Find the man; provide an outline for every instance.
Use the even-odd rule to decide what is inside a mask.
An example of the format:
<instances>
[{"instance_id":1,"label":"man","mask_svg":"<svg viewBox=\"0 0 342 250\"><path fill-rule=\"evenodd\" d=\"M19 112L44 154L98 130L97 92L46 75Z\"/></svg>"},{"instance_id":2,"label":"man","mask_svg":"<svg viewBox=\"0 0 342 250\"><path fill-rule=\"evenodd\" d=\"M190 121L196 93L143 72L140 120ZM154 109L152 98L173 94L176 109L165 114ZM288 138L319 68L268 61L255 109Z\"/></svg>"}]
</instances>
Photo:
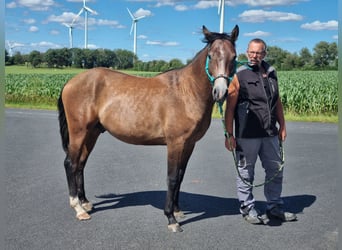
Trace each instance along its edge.
<instances>
[{"instance_id":1,"label":"man","mask_svg":"<svg viewBox=\"0 0 342 250\"><path fill-rule=\"evenodd\" d=\"M264 194L267 201L266 215L270 218L275 218L285 221L291 221L296 220L296 214L283 211L283 201L281 197L283 177L283 171L279 169L281 163L280 148L279 142L285 140L286 136L286 129L283 108L279 95L278 84L275 69L263 60L266 55L266 43L260 39L253 39L248 43L247 55L249 63L239 68L229 87L225 117L225 122L227 134L225 145L229 151L236 150L236 159L239 172L244 181L238 176L237 179L237 190L238 198L241 204L240 211L245 220L253 224L258 224L264 222L255 206L255 200L252 191L253 189L252 184L254 180L254 169L258 155L265 171L265 181L273 178L271 182L267 182L264 187ZM235 122L235 138L233 134L234 120Z\"/></svg>"}]
</instances>

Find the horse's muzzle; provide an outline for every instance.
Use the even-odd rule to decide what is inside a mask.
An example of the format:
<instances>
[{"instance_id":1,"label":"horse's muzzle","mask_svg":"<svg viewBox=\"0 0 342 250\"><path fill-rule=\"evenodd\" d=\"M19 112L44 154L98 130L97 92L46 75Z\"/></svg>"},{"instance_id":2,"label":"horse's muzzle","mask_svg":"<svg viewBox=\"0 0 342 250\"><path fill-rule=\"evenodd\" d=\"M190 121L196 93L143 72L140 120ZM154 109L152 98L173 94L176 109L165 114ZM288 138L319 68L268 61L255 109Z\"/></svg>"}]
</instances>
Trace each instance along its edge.
<instances>
[{"instance_id":1,"label":"horse's muzzle","mask_svg":"<svg viewBox=\"0 0 342 250\"><path fill-rule=\"evenodd\" d=\"M219 78L218 80L217 78L213 87L212 94L214 101L220 102L225 100L223 99L226 98L228 90L228 81L224 78Z\"/></svg>"}]
</instances>

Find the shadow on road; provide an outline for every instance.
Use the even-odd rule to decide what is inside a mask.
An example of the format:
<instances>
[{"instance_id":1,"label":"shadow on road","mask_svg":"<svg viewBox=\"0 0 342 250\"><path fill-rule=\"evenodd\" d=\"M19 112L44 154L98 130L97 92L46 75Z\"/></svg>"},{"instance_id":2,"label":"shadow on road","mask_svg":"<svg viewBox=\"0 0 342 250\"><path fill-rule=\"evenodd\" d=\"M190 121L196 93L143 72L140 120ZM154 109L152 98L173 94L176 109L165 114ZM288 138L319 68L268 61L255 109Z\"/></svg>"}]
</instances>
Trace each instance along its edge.
<instances>
[{"instance_id":1,"label":"shadow on road","mask_svg":"<svg viewBox=\"0 0 342 250\"><path fill-rule=\"evenodd\" d=\"M182 225L189 223L206 219L229 215L233 215L240 214L239 209L240 204L238 200L234 198L226 198L200 194L181 192L180 195L180 207L185 214L200 214L181 222ZM111 209L128 207L133 206L139 206L150 205L156 208L163 210L166 193L165 191L144 191L140 192L131 193L116 195L118 194L104 194L95 197L101 200L101 201L94 203L94 210L90 213L95 213ZM305 208L309 207L316 201L316 196L310 195L298 195L294 196L283 197L285 204L285 210L298 214L303 212ZM266 202L262 201L256 201L256 207L261 210L266 208Z\"/></svg>"}]
</instances>

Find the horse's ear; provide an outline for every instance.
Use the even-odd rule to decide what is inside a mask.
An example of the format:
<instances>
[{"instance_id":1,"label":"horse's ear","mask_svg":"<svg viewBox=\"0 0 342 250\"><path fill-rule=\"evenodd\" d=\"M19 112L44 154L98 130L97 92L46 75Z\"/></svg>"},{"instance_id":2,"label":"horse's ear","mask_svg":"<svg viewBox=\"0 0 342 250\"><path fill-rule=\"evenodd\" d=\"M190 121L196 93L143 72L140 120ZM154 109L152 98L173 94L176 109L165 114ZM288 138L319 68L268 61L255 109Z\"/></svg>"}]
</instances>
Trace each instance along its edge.
<instances>
[{"instance_id":1,"label":"horse's ear","mask_svg":"<svg viewBox=\"0 0 342 250\"><path fill-rule=\"evenodd\" d=\"M238 25L235 25L235 26L231 33L231 39L234 41L236 41L238 37L239 33L239 29Z\"/></svg>"},{"instance_id":2,"label":"horse's ear","mask_svg":"<svg viewBox=\"0 0 342 250\"><path fill-rule=\"evenodd\" d=\"M211 33L203 24L202 29L202 31L205 37L206 37Z\"/></svg>"}]
</instances>

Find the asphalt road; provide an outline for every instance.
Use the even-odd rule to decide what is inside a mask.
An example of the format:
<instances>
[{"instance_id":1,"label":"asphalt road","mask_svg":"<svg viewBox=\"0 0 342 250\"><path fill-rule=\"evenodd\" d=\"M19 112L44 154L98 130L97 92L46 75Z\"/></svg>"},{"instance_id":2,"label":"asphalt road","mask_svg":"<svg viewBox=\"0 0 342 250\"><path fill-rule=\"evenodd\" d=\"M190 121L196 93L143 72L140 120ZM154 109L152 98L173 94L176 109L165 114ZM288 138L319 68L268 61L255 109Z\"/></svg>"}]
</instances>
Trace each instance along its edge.
<instances>
[{"instance_id":1,"label":"asphalt road","mask_svg":"<svg viewBox=\"0 0 342 250\"><path fill-rule=\"evenodd\" d=\"M187 216L180 222L184 231L180 233L172 233L167 230L167 221L163 213L166 185L166 148L159 146L135 146L122 143L106 133L101 135L87 163L85 180L87 196L95 205L91 220L80 222L76 220L74 211L69 207L66 179L63 166L64 154L59 136L56 112L28 110L5 109L5 150L0 153L4 163L6 202L7 206L4 249L146 249L290 249L337 249L338 222L337 195L337 124L287 122L288 138L285 144L285 166L283 194L287 209L298 214L298 221L286 223L273 221L268 225L251 225L244 221L239 213L239 206L236 196L235 179L236 174L231 154L225 150L221 121L213 120L210 128L202 140L198 143L190 160L181 191L180 203ZM258 208L263 211L265 207L263 188L256 188L254 192ZM257 166L257 182L262 181L263 174L260 166Z\"/></svg>"}]
</instances>

